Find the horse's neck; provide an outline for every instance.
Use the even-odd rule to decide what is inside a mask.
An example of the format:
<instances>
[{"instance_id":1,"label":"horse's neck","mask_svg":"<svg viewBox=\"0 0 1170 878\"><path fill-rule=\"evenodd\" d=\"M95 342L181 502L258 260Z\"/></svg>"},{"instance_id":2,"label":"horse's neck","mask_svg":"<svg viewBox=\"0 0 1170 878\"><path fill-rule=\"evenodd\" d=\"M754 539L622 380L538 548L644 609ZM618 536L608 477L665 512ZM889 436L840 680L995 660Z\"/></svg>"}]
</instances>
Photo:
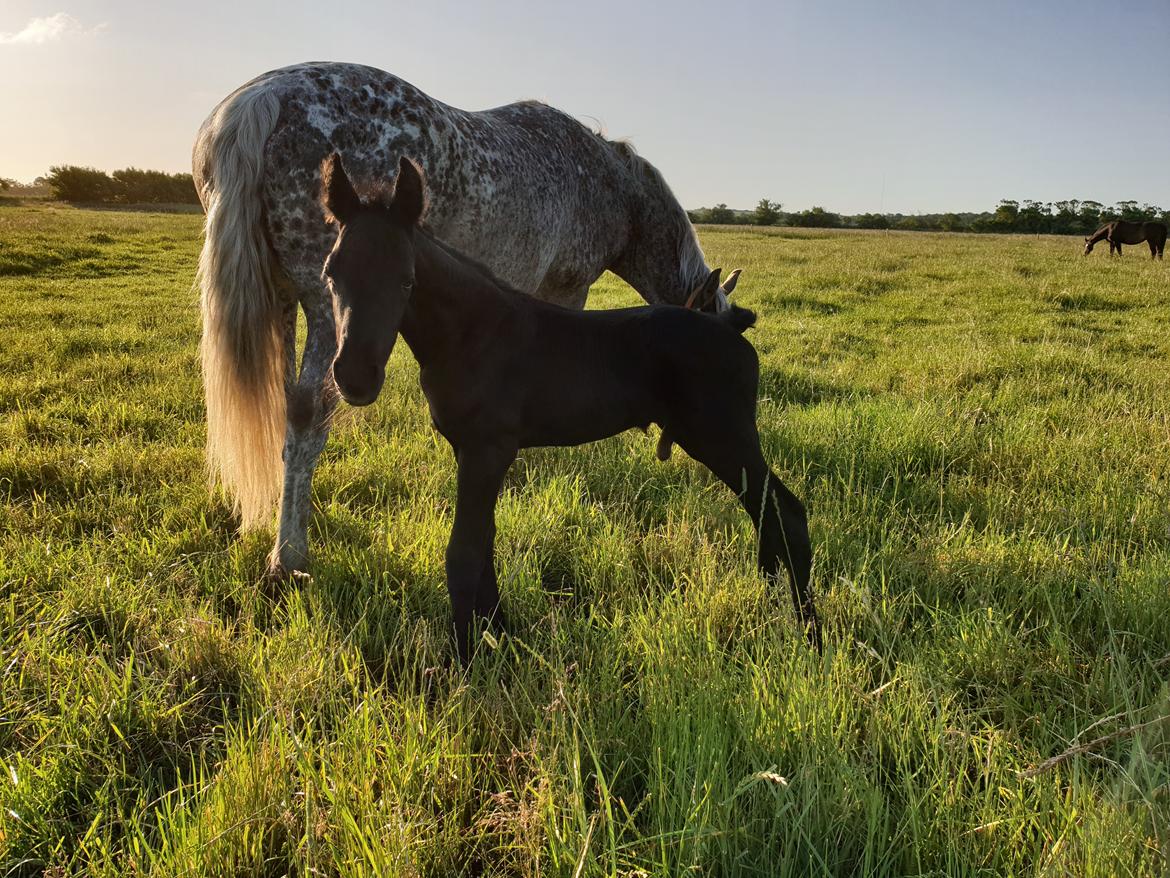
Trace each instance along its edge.
<instances>
[{"instance_id":1,"label":"horse's neck","mask_svg":"<svg viewBox=\"0 0 1170 878\"><path fill-rule=\"evenodd\" d=\"M1107 238L1110 232L1116 224L1110 223L1097 230L1090 239L1091 242L1096 242Z\"/></svg>"},{"instance_id":2,"label":"horse's neck","mask_svg":"<svg viewBox=\"0 0 1170 878\"><path fill-rule=\"evenodd\" d=\"M508 308L509 293L477 267L458 258L427 235L416 231L415 238L415 285L401 327L402 336L422 366L441 358L447 352L462 345L473 334L479 334L491 327Z\"/></svg>"},{"instance_id":3,"label":"horse's neck","mask_svg":"<svg viewBox=\"0 0 1170 878\"><path fill-rule=\"evenodd\" d=\"M663 302L681 305L708 273L705 260L697 238L682 208L670 198L654 192L633 208L633 229L625 250L611 268L650 302Z\"/></svg>"}]
</instances>

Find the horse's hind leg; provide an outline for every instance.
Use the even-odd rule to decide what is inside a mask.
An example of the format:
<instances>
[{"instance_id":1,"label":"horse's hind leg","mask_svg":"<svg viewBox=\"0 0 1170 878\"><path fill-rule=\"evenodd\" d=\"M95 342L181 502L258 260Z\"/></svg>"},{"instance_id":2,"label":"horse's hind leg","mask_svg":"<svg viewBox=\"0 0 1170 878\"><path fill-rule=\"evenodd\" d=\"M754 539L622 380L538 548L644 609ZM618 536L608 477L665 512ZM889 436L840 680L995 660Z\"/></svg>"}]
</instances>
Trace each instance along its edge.
<instances>
[{"instance_id":1,"label":"horse's hind leg","mask_svg":"<svg viewBox=\"0 0 1170 878\"><path fill-rule=\"evenodd\" d=\"M819 652L821 648L821 632L810 585L812 552L805 508L769 468L763 457L755 424L747 420L737 428L730 422L713 417L707 426L695 426L671 431L675 441L692 457L705 465L736 494L756 529L758 541L758 566L767 577L776 578L782 565L788 573L790 591L796 614L810 641Z\"/></svg>"},{"instance_id":2,"label":"horse's hind leg","mask_svg":"<svg viewBox=\"0 0 1170 878\"><path fill-rule=\"evenodd\" d=\"M306 339L299 376L291 363L286 375L287 424L284 451L284 476L277 540L269 560L270 575L307 570L309 554L307 532L312 509L311 486L315 466L328 437L331 415L338 401L329 372L337 348L331 302L317 279L297 278L307 325ZM288 345L291 357L295 358L295 318L290 323Z\"/></svg>"}]
</instances>

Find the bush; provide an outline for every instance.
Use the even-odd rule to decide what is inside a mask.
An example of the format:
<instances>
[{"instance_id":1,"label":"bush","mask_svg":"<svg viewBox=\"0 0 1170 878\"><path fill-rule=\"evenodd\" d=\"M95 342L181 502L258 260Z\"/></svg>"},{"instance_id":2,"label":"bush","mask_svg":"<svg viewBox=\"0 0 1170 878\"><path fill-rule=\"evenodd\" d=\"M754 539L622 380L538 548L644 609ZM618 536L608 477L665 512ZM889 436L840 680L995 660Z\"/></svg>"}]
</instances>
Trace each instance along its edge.
<instances>
[{"instance_id":1,"label":"bush","mask_svg":"<svg viewBox=\"0 0 1170 878\"><path fill-rule=\"evenodd\" d=\"M55 199L74 202L120 203L124 204L199 203L191 173L168 174L164 172L129 168L116 171L111 175L97 169L68 165L52 167L46 180Z\"/></svg>"},{"instance_id":2,"label":"bush","mask_svg":"<svg viewBox=\"0 0 1170 878\"><path fill-rule=\"evenodd\" d=\"M92 168L68 165L51 167L47 182L55 199L76 202L100 202L113 200L115 190L114 181L105 172Z\"/></svg>"},{"instance_id":3,"label":"bush","mask_svg":"<svg viewBox=\"0 0 1170 878\"><path fill-rule=\"evenodd\" d=\"M198 199L191 174L172 174L156 171L129 168L113 172L112 178L116 188L118 200L125 203L197 203Z\"/></svg>"}]
</instances>

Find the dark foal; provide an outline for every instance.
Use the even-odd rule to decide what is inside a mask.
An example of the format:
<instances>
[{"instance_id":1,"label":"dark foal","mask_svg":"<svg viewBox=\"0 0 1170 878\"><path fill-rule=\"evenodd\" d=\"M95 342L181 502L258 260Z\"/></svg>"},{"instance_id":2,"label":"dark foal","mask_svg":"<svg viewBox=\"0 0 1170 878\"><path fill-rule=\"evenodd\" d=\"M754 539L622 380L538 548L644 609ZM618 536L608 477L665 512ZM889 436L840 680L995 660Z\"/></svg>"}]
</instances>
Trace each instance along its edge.
<instances>
[{"instance_id":1,"label":"dark foal","mask_svg":"<svg viewBox=\"0 0 1170 878\"><path fill-rule=\"evenodd\" d=\"M1167 225L1159 222L1132 222L1119 220L1102 226L1092 235L1085 238L1084 255L1089 255L1097 242L1104 240L1108 242L1111 256L1115 254L1120 256L1122 252L1122 244L1138 244L1145 240L1148 244L1152 258L1163 259L1167 236Z\"/></svg>"},{"instance_id":2,"label":"dark foal","mask_svg":"<svg viewBox=\"0 0 1170 878\"><path fill-rule=\"evenodd\" d=\"M762 455L755 420L759 358L741 333L755 321L752 312L736 307L717 316L669 305L582 312L544 303L506 287L481 265L447 247L419 225L427 197L420 169L403 158L393 192L366 202L359 200L336 154L325 162L322 203L340 229L324 271L333 295L339 346L332 372L342 397L353 405L367 405L377 399L396 337L400 332L419 363L421 384L436 428L450 442L458 462L456 514L445 560L459 656L468 661L476 616L503 628L493 556L495 503L505 475L521 447L577 445L655 423L663 428L659 457L675 442L735 492L758 530L758 567L770 578L786 567L796 613L818 651L822 642L810 587L811 549L804 507L770 470ZM720 273L713 271L695 299L700 306L716 295Z\"/></svg>"}]
</instances>

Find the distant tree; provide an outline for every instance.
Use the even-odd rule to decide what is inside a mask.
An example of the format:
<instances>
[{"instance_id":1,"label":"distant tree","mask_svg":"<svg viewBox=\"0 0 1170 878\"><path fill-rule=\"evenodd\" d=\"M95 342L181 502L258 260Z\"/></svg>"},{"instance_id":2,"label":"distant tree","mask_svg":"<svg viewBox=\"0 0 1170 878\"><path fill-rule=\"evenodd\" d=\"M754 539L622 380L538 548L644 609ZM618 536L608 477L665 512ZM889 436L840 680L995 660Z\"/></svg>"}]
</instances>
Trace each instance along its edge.
<instances>
[{"instance_id":1,"label":"distant tree","mask_svg":"<svg viewBox=\"0 0 1170 878\"><path fill-rule=\"evenodd\" d=\"M836 228L842 225L841 217L837 214L827 211L823 207L815 206L809 210L792 215L791 220L793 225L802 227L821 228Z\"/></svg>"},{"instance_id":2,"label":"distant tree","mask_svg":"<svg viewBox=\"0 0 1170 878\"><path fill-rule=\"evenodd\" d=\"M1054 210L1050 222L1050 231L1055 234L1075 234L1079 229L1079 221L1078 214L1080 202L1074 199L1054 202L1052 206Z\"/></svg>"},{"instance_id":3,"label":"distant tree","mask_svg":"<svg viewBox=\"0 0 1170 878\"><path fill-rule=\"evenodd\" d=\"M734 223L735 219L734 212L728 207L726 203L720 203L709 209L707 222L717 224L729 224Z\"/></svg>"},{"instance_id":4,"label":"distant tree","mask_svg":"<svg viewBox=\"0 0 1170 878\"><path fill-rule=\"evenodd\" d=\"M1104 223L1102 216L1103 210L1103 204L1090 200L1081 202L1077 212L1079 225L1078 232L1086 235L1090 234Z\"/></svg>"},{"instance_id":5,"label":"distant tree","mask_svg":"<svg viewBox=\"0 0 1170 878\"><path fill-rule=\"evenodd\" d=\"M1051 206L1045 203L1029 200L1025 200L1022 208L1017 215L1016 227L1020 231L1035 234L1047 231L1051 214Z\"/></svg>"},{"instance_id":6,"label":"distant tree","mask_svg":"<svg viewBox=\"0 0 1170 878\"><path fill-rule=\"evenodd\" d=\"M951 213L946 213L939 220L938 226L942 231L951 232L956 232L966 230L967 226L958 215Z\"/></svg>"},{"instance_id":7,"label":"distant tree","mask_svg":"<svg viewBox=\"0 0 1170 878\"><path fill-rule=\"evenodd\" d=\"M760 200L755 209L753 216L753 220L756 225L763 226L770 226L775 225L779 222L781 215L780 211L782 205L778 202L773 202L765 198Z\"/></svg>"},{"instance_id":8,"label":"distant tree","mask_svg":"<svg viewBox=\"0 0 1170 878\"><path fill-rule=\"evenodd\" d=\"M1137 222L1142 220L1142 215L1137 202L1132 200L1120 201L1116 203L1114 210L1118 215L1120 219L1132 222Z\"/></svg>"},{"instance_id":9,"label":"distant tree","mask_svg":"<svg viewBox=\"0 0 1170 878\"><path fill-rule=\"evenodd\" d=\"M98 202L111 200L116 188L113 180L105 172L92 168L66 165L52 167L46 181L51 188L53 197L59 200L81 202Z\"/></svg>"},{"instance_id":10,"label":"distant tree","mask_svg":"<svg viewBox=\"0 0 1170 878\"><path fill-rule=\"evenodd\" d=\"M918 231L923 229L924 225L920 217L912 215L900 218L895 225L898 230Z\"/></svg>"},{"instance_id":11,"label":"distant tree","mask_svg":"<svg viewBox=\"0 0 1170 878\"><path fill-rule=\"evenodd\" d=\"M0 191L7 191L17 184L14 179L0 177Z\"/></svg>"},{"instance_id":12,"label":"distant tree","mask_svg":"<svg viewBox=\"0 0 1170 878\"><path fill-rule=\"evenodd\" d=\"M865 213L855 217L855 225L861 229L886 229L890 228L890 221L885 215L876 213Z\"/></svg>"},{"instance_id":13,"label":"distant tree","mask_svg":"<svg viewBox=\"0 0 1170 878\"><path fill-rule=\"evenodd\" d=\"M1016 230L1019 214L1019 202L1002 198L992 217L992 223L998 231L1012 231Z\"/></svg>"}]
</instances>

